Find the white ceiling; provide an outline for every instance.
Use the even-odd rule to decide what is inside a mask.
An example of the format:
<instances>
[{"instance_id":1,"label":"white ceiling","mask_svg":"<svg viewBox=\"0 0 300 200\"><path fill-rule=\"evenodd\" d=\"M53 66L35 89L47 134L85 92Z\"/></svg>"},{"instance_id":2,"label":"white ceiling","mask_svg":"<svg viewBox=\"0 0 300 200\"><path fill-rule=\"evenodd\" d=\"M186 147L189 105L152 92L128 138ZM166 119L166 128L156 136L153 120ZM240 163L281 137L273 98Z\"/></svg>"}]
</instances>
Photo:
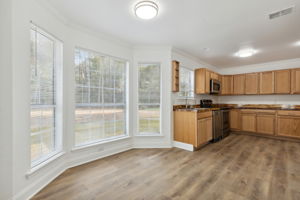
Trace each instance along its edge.
<instances>
[{"instance_id":1,"label":"white ceiling","mask_svg":"<svg viewBox=\"0 0 300 200\"><path fill-rule=\"evenodd\" d=\"M292 44L300 40L300 0L155 0L160 9L158 17L150 21L145 21L137 19L133 12L133 6L139 1L135 0L47 0L59 13L72 22L101 33L111 35L117 38L135 45L170 45L197 57L210 64L220 67L228 67L253 64L285 59L300 58L300 47ZM258 50L259 53L249 58L237 58L232 55L242 47L252 47ZM291 6L295 6L293 13L273 20L268 20L268 14L272 12L280 10ZM210 48L205 52L203 48Z\"/></svg>"}]
</instances>

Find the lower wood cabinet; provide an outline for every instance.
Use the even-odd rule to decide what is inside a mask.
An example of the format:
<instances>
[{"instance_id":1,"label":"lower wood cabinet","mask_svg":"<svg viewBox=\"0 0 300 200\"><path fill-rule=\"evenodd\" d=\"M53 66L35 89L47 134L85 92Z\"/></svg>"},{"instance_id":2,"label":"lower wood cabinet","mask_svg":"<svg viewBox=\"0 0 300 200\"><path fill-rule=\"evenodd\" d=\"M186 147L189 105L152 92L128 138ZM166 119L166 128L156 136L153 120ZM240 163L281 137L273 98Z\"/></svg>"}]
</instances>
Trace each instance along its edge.
<instances>
[{"instance_id":1,"label":"lower wood cabinet","mask_svg":"<svg viewBox=\"0 0 300 200\"><path fill-rule=\"evenodd\" d=\"M182 110L180 111L174 111L174 140L180 142L184 143L191 144L196 148L197 148L204 144L208 142L212 139L212 111L204 112L199 112L199 113L191 111L186 111Z\"/></svg>"},{"instance_id":2,"label":"lower wood cabinet","mask_svg":"<svg viewBox=\"0 0 300 200\"><path fill-rule=\"evenodd\" d=\"M300 117L288 116L278 116L277 123L277 135L282 136L284 136L296 138L300 138Z\"/></svg>"},{"instance_id":3,"label":"lower wood cabinet","mask_svg":"<svg viewBox=\"0 0 300 200\"><path fill-rule=\"evenodd\" d=\"M276 134L275 133L275 124L276 118L275 114L273 115L261 114L257 114L257 120L256 118L257 124L257 132L260 133L272 135Z\"/></svg>"},{"instance_id":4,"label":"lower wood cabinet","mask_svg":"<svg viewBox=\"0 0 300 200\"><path fill-rule=\"evenodd\" d=\"M229 114L229 118L230 128L232 130L240 130L240 110L238 109L232 109L234 110L230 110Z\"/></svg>"},{"instance_id":5,"label":"lower wood cabinet","mask_svg":"<svg viewBox=\"0 0 300 200\"><path fill-rule=\"evenodd\" d=\"M241 113L241 125L242 123L241 129L242 131L251 132L257 132L256 125L256 114L254 113Z\"/></svg>"},{"instance_id":6,"label":"lower wood cabinet","mask_svg":"<svg viewBox=\"0 0 300 200\"><path fill-rule=\"evenodd\" d=\"M197 126L198 133L197 144L198 146L206 143L211 140L212 140L212 118L205 118L203 119L199 119L198 122Z\"/></svg>"}]
</instances>

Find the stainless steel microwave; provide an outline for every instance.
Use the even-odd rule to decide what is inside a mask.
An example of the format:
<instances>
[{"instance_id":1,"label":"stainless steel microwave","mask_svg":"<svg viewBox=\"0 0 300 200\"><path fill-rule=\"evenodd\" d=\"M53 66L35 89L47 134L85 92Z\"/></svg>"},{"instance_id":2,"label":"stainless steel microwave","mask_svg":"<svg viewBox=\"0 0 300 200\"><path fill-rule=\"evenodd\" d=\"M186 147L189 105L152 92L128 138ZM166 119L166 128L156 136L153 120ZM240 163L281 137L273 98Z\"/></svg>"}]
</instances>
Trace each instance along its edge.
<instances>
[{"instance_id":1,"label":"stainless steel microwave","mask_svg":"<svg viewBox=\"0 0 300 200\"><path fill-rule=\"evenodd\" d=\"M220 81L212 79L210 81L210 93L213 94L219 94L221 89L221 85Z\"/></svg>"}]
</instances>

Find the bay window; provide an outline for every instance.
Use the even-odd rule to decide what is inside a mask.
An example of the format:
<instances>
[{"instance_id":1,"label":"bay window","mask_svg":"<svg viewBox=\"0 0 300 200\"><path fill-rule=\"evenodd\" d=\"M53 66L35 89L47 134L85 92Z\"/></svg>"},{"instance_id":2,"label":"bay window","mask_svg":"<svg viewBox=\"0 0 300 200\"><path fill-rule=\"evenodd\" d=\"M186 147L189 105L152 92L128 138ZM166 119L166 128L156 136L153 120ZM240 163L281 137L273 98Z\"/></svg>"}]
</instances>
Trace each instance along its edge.
<instances>
[{"instance_id":1,"label":"bay window","mask_svg":"<svg viewBox=\"0 0 300 200\"><path fill-rule=\"evenodd\" d=\"M127 61L108 56L102 55L96 52L79 48L76 48L75 53L75 71L76 93L75 102L76 100L75 119L75 146L82 146L108 139L115 138L127 135L126 122L127 119L126 114L127 110L126 97L126 89Z\"/></svg>"},{"instance_id":2,"label":"bay window","mask_svg":"<svg viewBox=\"0 0 300 200\"><path fill-rule=\"evenodd\" d=\"M60 151L62 147L61 143L62 137L59 125L62 119L57 116L61 116L61 112L58 108L58 102L61 103L61 95L58 99L62 82L61 82L62 58L62 43L53 36L34 25L32 25L30 31L31 45L31 54L30 58L31 62L30 69L31 67L31 113L30 111L31 118L30 122L31 136L31 162L32 168L46 160Z\"/></svg>"},{"instance_id":3,"label":"bay window","mask_svg":"<svg viewBox=\"0 0 300 200\"><path fill-rule=\"evenodd\" d=\"M142 63L144 64L139 64L138 97L138 131L140 135L147 135L160 134L160 118L161 96L161 79L160 64Z\"/></svg>"}]
</instances>

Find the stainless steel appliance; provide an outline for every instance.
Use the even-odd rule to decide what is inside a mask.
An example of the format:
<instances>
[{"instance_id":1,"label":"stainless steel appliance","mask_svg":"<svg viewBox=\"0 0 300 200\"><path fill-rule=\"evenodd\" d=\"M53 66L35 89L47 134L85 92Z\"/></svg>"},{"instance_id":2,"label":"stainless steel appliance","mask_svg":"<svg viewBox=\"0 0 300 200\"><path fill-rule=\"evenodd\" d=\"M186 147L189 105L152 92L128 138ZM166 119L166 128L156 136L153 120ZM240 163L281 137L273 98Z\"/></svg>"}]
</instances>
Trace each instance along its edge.
<instances>
[{"instance_id":1,"label":"stainless steel appliance","mask_svg":"<svg viewBox=\"0 0 300 200\"><path fill-rule=\"evenodd\" d=\"M210 81L210 93L213 94L219 94L221 89L221 85L220 81L212 79Z\"/></svg>"},{"instance_id":2,"label":"stainless steel appliance","mask_svg":"<svg viewBox=\"0 0 300 200\"><path fill-rule=\"evenodd\" d=\"M230 131L229 126L229 109L227 108L220 108L220 110L213 111L213 142L216 142L220 140L229 135ZM201 107L206 108L211 108L213 107L212 102L212 100L206 99L204 99L200 101L200 103Z\"/></svg>"}]
</instances>

